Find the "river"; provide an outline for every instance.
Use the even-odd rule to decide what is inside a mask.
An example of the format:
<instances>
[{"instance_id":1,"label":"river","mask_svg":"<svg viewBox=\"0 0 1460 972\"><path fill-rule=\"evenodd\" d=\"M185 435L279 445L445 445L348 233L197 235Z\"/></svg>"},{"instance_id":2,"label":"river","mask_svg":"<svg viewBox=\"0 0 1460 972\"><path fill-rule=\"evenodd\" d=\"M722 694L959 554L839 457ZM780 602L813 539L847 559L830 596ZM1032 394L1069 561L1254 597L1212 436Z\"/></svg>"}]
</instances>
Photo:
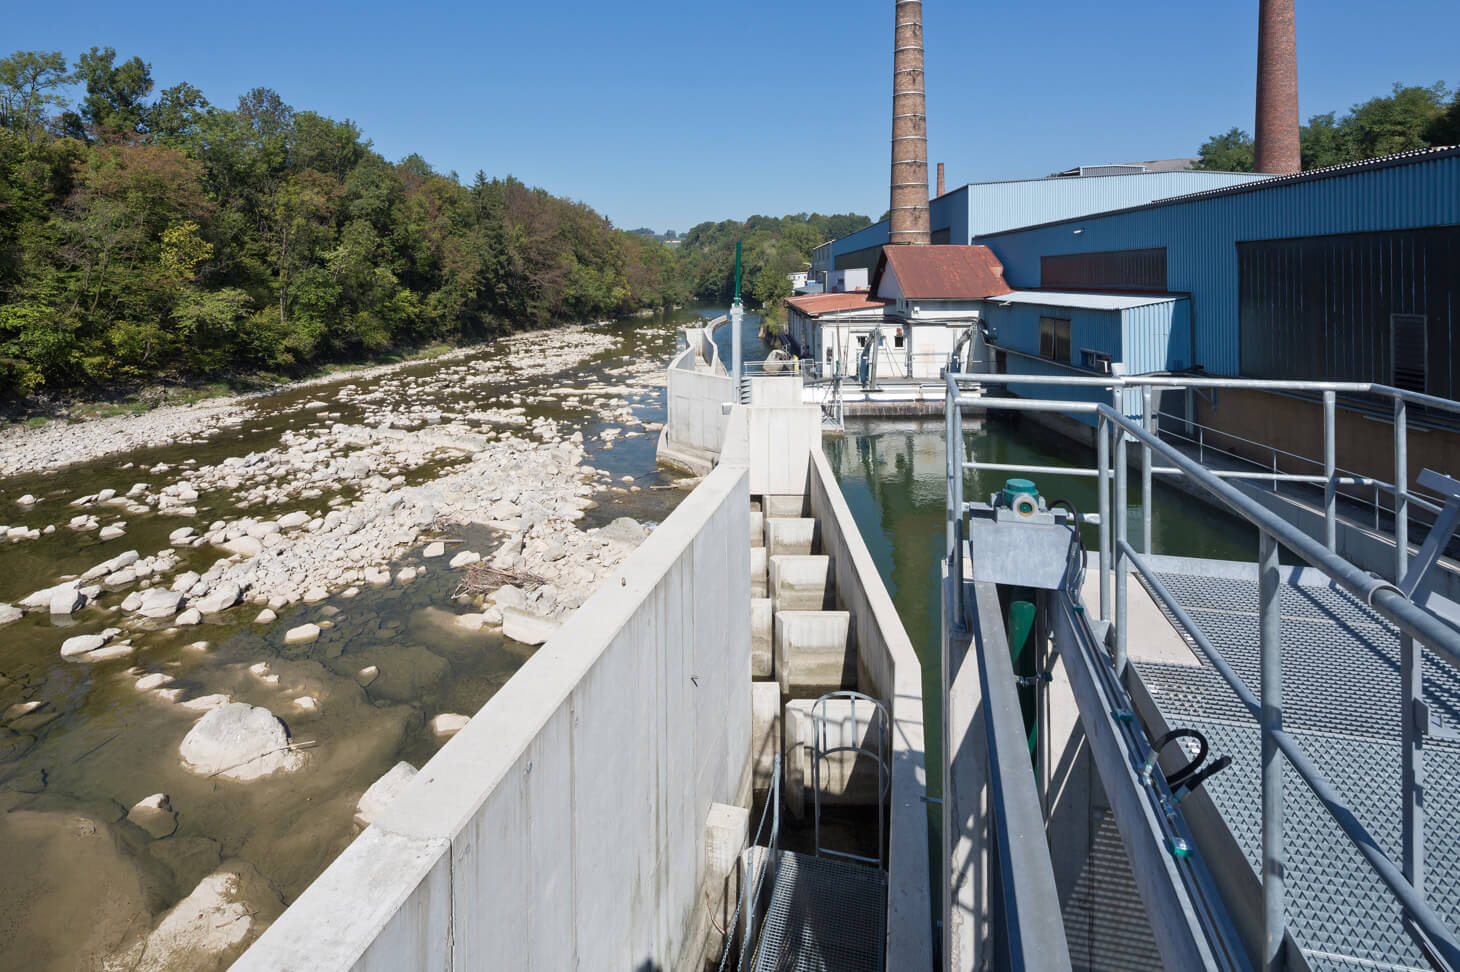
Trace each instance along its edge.
<instances>
[{"instance_id":1,"label":"river","mask_svg":"<svg viewBox=\"0 0 1460 972\"><path fill-rule=\"evenodd\" d=\"M280 602L274 622L254 623L264 605L250 602L186 627L175 616L149 621L118 607L131 587L104 591L68 618L37 611L0 629L0 921L0 968L60 969L101 967L110 956L125 968L150 967L137 950L156 918L221 869L247 875L265 918L299 893L353 837L355 805L363 791L400 760L420 767L443 743L430 723L440 713L474 714L536 649L503 637L499 627L462 627L458 617L484 608L452 597L463 575L413 546L399 550L391 567L422 571L413 581L371 586L347 569L317 603ZM693 308L582 329L523 336L384 373L360 372L245 399L225 424L171 444L100 456L81 463L0 479L0 522L42 533L0 544L0 602L12 602L127 551L176 553L150 581L160 590L184 571L206 574L224 553L211 543L170 543L179 527L275 518L290 510L347 512L372 489L363 479L291 484L288 476L222 488L220 476L243 457L282 454L281 443L299 443L332 464L367 454L341 447L339 437L390 425L407 436L448 430L541 457L579 448L569 437L581 432L582 466L590 469L591 500L570 532L594 529L626 515L652 527L685 495L655 463L656 425L664 421L664 366L677 347L679 327L720 309ZM186 771L178 746L203 711L187 704L218 695L268 709L280 718L305 761L303 769L246 782ZM391 454L377 476L394 476L388 489L431 484L470 467L467 456L449 451L424 458ZM94 664L62 660L57 649L67 639L115 627L133 650ZM485 526L436 525L450 550L491 551L501 536ZM214 483L184 508L163 509L162 487L188 481ZM65 524L90 515L125 532L103 542L97 528L71 529ZM285 644L284 633L309 621L324 629L313 643ZM127 811L153 794L166 794L167 808L144 819ZM104 489L118 490L117 498L74 505Z\"/></svg>"}]
</instances>

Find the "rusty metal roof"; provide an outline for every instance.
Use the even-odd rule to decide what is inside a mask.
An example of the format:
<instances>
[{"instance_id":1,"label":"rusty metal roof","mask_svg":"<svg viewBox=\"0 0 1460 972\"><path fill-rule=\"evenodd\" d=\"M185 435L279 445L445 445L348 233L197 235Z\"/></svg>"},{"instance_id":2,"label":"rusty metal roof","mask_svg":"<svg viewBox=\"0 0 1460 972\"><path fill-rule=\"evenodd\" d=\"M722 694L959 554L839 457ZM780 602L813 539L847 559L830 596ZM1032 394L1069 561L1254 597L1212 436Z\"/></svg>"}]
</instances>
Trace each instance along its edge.
<instances>
[{"instance_id":1,"label":"rusty metal roof","mask_svg":"<svg viewBox=\"0 0 1460 972\"><path fill-rule=\"evenodd\" d=\"M786 303L808 317L813 317L828 313L877 309L886 305L889 301L874 297L868 290L859 290L851 292L800 296L788 299Z\"/></svg>"},{"instance_id":2,"label":"rusty metal roof","mask_svg":"<svg viewBox=\"0 0 1460 972\"><path fill-rule=\"evenodd\" d=\"M910 299L943 299L960 300L979 299L1013 292L1002 276L1002 265L992 251L981 245L888 245L883 248L871 281L871 292L880 293L884 273L891 272L903 296Z\"/></svg>"}]
</instances>

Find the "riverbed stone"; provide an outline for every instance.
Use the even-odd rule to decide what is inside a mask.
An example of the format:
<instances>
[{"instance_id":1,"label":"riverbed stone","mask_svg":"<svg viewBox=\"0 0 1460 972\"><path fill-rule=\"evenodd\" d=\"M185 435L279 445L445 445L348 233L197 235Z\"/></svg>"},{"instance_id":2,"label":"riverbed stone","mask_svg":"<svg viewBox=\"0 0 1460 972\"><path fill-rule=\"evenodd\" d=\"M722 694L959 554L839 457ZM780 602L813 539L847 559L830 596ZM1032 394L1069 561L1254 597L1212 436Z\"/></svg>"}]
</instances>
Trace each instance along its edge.
<instances>
[{"instance_id":1,"label":"riverbed stone","mask_svg":"<svg viewBox=\"0 0 1460 972\"><path fill-rule=\"evenodd\" d=\"M60 657L68 658L86 654L100 648L107 643L108 639L100 634L91 634L72 637L65 640L60 649Z\"/></svg>"},{"instance_id":2,"label":"riverbed stone","mask_svg":"<svg viewBox=\"0 0 1460 972\"><path fill-rule=\"evenodd\" d=\"M23 615L23 611L13 605L6 603L0 603L0 626L6 625L19 620Z\"/></svg>"},{"instance_id":3,"label":"riverbed stone","mask_svg":"<svg viewBox=\"0 0 1460 972\"><path fill-rule=\"evenodd\" d=\"M305 762L303 754L289 750L289 738L284 726L268 709L232 701L205 714L183 739L180 751L184 767L190 771L208 777L218 776L239 781L249 781L278 772L293 772Z\"/></svg>"},{"instance_id":4,"label":"riverbed stone","mask_svg":"<svg viewBox=\"0 0 1460 972\"><path fill-rule=\"evenodd\" d=\"M202 623L203 618L203 614L197 607L190 607L179 613L175 619L175 623L182 626L194 626Z\"/></svg>"},{"instance_id":5,"label":"riverbed stone","mask_svg":"<svg viewBox=\"0 0 1460 972\"><path fill-rule=\"evenodd\" d=\"M107 541L119 538L126 535L126 531L123 526L113 525L109 525L100 529L98 536L100 540Z\"/></svg>"},{"instance_id":6,"label":"riverbed stone","mask_svg":"<svg viewBox=\"0 0 1460 972\"><path fill-rule=\"evenodd\" d=\"M143 595L142 600L137 612L148 618L159 619L173 616L181 609L184 602L184 597L182 593L159 588L151 588Z\"/></svg>"},{"instance_id":7,"label":"riverbed stone","mask_svg":"<svg viewBox=\"0 0 1460 972\"><path fill-rule=\"evenodd\" d=\"M222 542L219 546L230 553L244 557L253 557L262 551L263 546L260 540L249 536L244 536Z\"/></svg>"},{"instance_id":8,"label":"riverbed stone","mask_svg":"<svg viewBox=\"0 0 1460 972\"><path fill-rule=\"evenodd\" d=\"M285 529L294 529L305 526L310 522L311 518L308 513L301 511L296 511L284 515L277 521L280 528Z\"/></svg>"},{"instance_id":9,"label":"riverbed stone","mask_svg":"<svg viewBox=\"0 0 1460 972\"><path fill-rule=\"evenodd\" d=\"M361 797L357 804L355 822L362 827L372 824L386 808L406 787L417 774L417 769L408 762L402 761L396 764L372 784Z\"/></svg>"},{"instance_id":10,"label":"riverbed stone","mask_svg":"<svg viewBox=\"0 0 1460 972\"><path fill-rule=\"evenodd\" d=\"M480 555L473 551L461 551L452 557L448 565L453 569L471 565L478 562L482 559Z\"/></svg>"},{"instance_id":11,"label":"riverbed stone","mask_svg":"<svg viewBox=\"0 0 1460 972\"><path fill-rule=\"evenodd\" d=\"M559 621L541 617L516 607L503 607L502 611L503 619L503 633L505 637L527 645L540 645L546 642L561 625Z\"/></svg>"},{"instance_id":12,"label":"riverbed stone","mask_svg":"<svg viewBox=\"0 0 1460 972\"><path fill-rule=\"evenodd\" d=\"M178 824L177 814L173 811L168 795L164 793L157 793L138 801L128 812L127 819L149 833L155 839L162 839L170 836L176 831Z\"/></svg>"},{"instance_id":13,"label":"riverbed stone","mask_svg":"<svg viewBox=\"0 0 1460 972\"><path fill-rule=\"evenodd\" d=\"M444 713L436 716L431 720L431 727L434 734L440 738L448 738L454 735L467 725L470 717L454 713Z\"/></svg>"},{"instance_id":14,"label":"riverbed stone","mask_svg":"<svg viewBox=\"0 0 1460 972\"><path fill-rule=\"evenodd\" d=\"M277 613L266 607L258 614L254 620L253 624L270 624L277 620Z\"/></svg>"},{"instance_id":15,"label":"riverbed stone","mask_svg":"<svg viewBox=\"0 0 1460 972\"><path fill-rule=\"evenodd\" d=\"M435 541L428 544L423 551L422 556L425 558L434 558L442 556L445 551L445 546L443 542L439 541Z\"/></svg>"},{"instance_id":16,"label":"riverbed stone","mask_svg":"<svg viewBox=\"0 0 1460 972\"><path fill-rule=\"evenodd\" d=\"M49 612L54 616L61 616L68 615L86 605L86 597L74 583L67 585L62 585L53 589L49 604Z\"/></svg>"},{"instance_id":17,"label":"riverbed stone","mask_svg":"<svg viewBox=\"0 0 1460 972\"><path fill-rule=\"evenodd\" d=\"M319 638L321 631L319 625L312 623L307 623L290 629L285 635L285 645L299 645L312 643Z\"/></svg>"},{"instance_id":18,"label":"riverbed stone","mask_svg":"<svg viewBox=\"0 0 1460 972\"><path fill-rule=\"evenodd\" d=\"M136 946L136 953L125 967L135 972L160 972L188 968L225 968L241 955L247 947L283 910L283 900L251 864L241 861L229 861L201 881L191 893L166 914L143 943Z\"/></svg>"},{"instance_id":19,"label":"riverbed stone","mask_svg":"<svg viewBox=\"0 0 1460 972\"><path fill-rule=\"evenodd\" d=\"M204 614L218 614L238 604L242 599L242 590L239 584L232 581L224 581L216 586L206 595L196 602L195 607Z\"/></svg>"}]
</instances>

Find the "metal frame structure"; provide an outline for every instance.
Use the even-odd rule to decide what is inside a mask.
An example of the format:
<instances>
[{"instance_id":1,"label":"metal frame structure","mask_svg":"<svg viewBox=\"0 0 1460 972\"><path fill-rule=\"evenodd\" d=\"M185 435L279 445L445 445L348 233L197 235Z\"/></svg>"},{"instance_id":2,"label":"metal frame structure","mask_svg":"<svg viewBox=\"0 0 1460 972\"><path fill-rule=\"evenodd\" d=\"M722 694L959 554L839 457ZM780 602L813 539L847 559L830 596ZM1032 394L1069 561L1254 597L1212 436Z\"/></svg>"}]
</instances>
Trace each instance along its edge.
<instances>
[{"instance_id":1,"label":"metal frame structure","mask_svg":"<svg viewBox=\"0 0 1460 972\"><path fill-rule=\"evenodd\" d=\"M1156 376L1110 377L957 374L945 375L947 412L947 541L950 575L963 578L963 476L969 470L1098 476L1100 617L1114 622L1114 670L1123 678L1127 662L1127 576L1137 569L1259 723L1262 743L1263 968L1281 968L1286 928L1283 843L1284 819L1281 753L1403 907L1406 930L1433 966L1460 970L1460 942L1423 897L1423 735L1420 643L1449 664L1460 667L1460 631L1408 598L1396 585L1371 575L1336 554L1336 486L1343 483L1334 461L1336 394L1373 394L1393 401L1395 483L1363 482L1393 491L1396 511L1396 578L1407 586L1409 505L1417 500L1410 492L1407 461L1407 407L1412 404L1460 415L1460 403L1374 383L1281 381ZM1283 726L1278 550L1284 546L1395 625L1401 634L1402 775L1403 862L1395 865ZM1324 487L1324 538L1321 543L1236 489L1227 480L1258 477L1209 469L1159 437L1152 400L1155 388L1267 390L1323 394L1324 415L1324 477L1263 472L1259 478L1293 482L1320 482ZM1261 696L1253 696L1162 583L1142 555L1151 553L1150 478L1156 474L1180 477L1259 530ZM961 409L965 405L1020 411L1094 415L1096 420L1097 466L1093 469L979 463L964 460ZM1106 389L1113 403L964 395L959 383L1042 385ZM1133 441L1141 450L1143 551L1137 551L1128 538L1128 444ZM1121 406L1126 389L1139 388L1143 412L1133 420ZM966 625L961 598L955 598L955 624Z\"/></svg>"},{"instance_id":2,"label":"metal frame structure","mask_svg":"<svg viewBox=\"0 0 1460 972\"><path fill-rule=\"evenodd\" d=\"M884 811L891 784L890 767L887 762L890 740L890 714L881 701L863 693L849 690L841 690L820 696L813 703L811 713L814 741L811 755L814 810L814 844L816 856L836 857L883 868L883 854L885 831ZM876 760L878 774L877 797L877 857L871 857L821 847L821 762L843 752ZM850 700L852 744L832 747L827 746L827 716L825 706L828 701L838 699ZM869 737L872 731L871 720L874 716L879 721L876 729L877 751L857 744L860 734L860 721L857 714L858 705L864 702L873 706L873 716L869 716Z\"/></svg>"}]
</instances>

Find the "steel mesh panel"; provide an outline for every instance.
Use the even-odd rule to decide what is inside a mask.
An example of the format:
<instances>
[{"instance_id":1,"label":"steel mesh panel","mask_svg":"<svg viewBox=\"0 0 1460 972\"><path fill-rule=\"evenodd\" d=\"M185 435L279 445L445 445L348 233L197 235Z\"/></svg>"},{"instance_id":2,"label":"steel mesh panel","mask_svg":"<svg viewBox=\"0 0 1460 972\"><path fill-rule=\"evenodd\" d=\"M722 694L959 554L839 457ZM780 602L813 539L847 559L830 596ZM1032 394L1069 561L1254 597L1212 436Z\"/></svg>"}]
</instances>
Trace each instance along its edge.
<instances>
[{"instance_id":1,"label":"steel mesh panel","mask_svg":"<svg viewBox=\"0 0 1460 972\"><path fill-rule=\"evenodd\" d=\"M1339 590L1283 586L1284 721L1287 728L1392 860L1400 853L1399 643L1396 632L1365 606ZM1401 926L1399 909L1385 886L1301 779L1285 762L1285 829L1288 920L1312 967L1323 970L1428 968ZM1260 873L1261 835L1260 734L1251 715L1212 667L1138 662L1138 670L1170 724L1197 728L1208 735L1214 755L1231 754L1235 765L1207 780L1205 787L1256 873ZM1460 745L1431 737L1426 740L1426 885L1430 902L1451 928L1460 925ZM1256 583L1193 575L1163 574L1161 578L1253 693L1260 694ZM1460 712L1460 675L1426 652L1424 690L1430 705L1452 722Z\"/></svg>"},{"instance_id":2,"label":"steel mesh panel","mask_svg":"<svg viewBox=\"0 0 1460 972\"><path fill-rule=\"evenodd\" d=\"M783 851L779 859L754 968L758 972L879 972L883 967L886 889L882 873L874 867Z\"/></svg>"}]
</instances>

